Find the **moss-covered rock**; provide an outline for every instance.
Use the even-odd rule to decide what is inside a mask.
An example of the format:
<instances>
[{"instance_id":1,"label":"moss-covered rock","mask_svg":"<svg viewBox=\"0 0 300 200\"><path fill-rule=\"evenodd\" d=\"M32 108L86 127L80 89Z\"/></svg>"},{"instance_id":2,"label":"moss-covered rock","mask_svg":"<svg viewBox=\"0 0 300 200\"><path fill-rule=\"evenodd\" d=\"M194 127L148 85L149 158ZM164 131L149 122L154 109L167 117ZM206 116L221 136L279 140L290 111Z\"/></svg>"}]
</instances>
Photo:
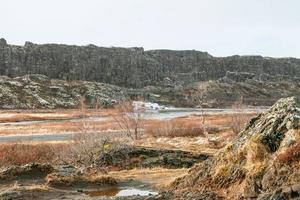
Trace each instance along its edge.
<instances>
[{"instance_id":1,"label":"moss-covered rock","mask_svg":"<svg viewBox=\"0 0 300 200\"><path fill-rule=\"evenodd\" d=\"M292 186L300 182L300 158L300 139L299 118L300 114L299 103L296 98L292 97L280 100L264 113L252 119L248 125L232 142L222 149L217 152L215 156L194 167L190 170L189 174L175 181L170 189L168 194L172 194L175 199L186 192L193 192L201 196L204 191L209 191L225 199L247 199L251 198L262 199L289 199L293 197L300 197L300 188L295 186L291 189ZM191 198L184 199L194 199L195 195Z\"/></svg>"},{"instance_id":2,"label":"moss-covered rock","mask_svg":"<svg viewBox=\"0 0 300 200\"><path fill-rule=\"evenodd\" d=\"M124 89L119 87L97 82L77 81L49 80L49 78L43 75L32 74L14 78L4 77L0 77L0 108L5 109L23 109L46 108L78 108L83 103L90 107L109 107L125 99Z\"/></svg>"}]
</instances>

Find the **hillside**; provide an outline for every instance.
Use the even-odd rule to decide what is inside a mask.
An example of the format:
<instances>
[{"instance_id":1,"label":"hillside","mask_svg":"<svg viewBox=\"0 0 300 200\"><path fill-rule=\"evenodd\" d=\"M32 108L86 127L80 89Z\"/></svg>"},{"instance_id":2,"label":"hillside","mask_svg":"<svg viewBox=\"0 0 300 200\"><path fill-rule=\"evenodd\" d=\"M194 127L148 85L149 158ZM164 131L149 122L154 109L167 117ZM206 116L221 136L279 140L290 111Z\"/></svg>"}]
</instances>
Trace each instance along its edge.
<instances>
[{"instance_id":1,"label":"hillside","mask_svg":"<svg viewBox=\"0 0 300 200\"><path fill-rule=\"evenodd\" d=\"M61 108L78 108L87 105L93 108L111 106L125 98L124 91L122 88L103 83L83 81L69 81L50 79L43 75L36 75L32 74L14 78L10 78L5 76L0 76L0 109L31 109L40 108L44 109Z\"/></svg>"},{"instance_id":2,"label":"hillside","mask_svg":"<svg viewBox=\"0 0 300 200\"><path fill-rule=\"evenodd\" d=\"M300 187L299 182L300 172L299 164L300 158L299 154L300 140L300 117L299 102L294 98L288 98L280 100L268 110L264 113L252 119L244 130L231 142L217 152L214 157L192 168L187 175L176 180L172 185L168 195L166 193L166 198L172 196L172 199L274 199L287 199L300 197Z\"/></svg>"}]
</instances>

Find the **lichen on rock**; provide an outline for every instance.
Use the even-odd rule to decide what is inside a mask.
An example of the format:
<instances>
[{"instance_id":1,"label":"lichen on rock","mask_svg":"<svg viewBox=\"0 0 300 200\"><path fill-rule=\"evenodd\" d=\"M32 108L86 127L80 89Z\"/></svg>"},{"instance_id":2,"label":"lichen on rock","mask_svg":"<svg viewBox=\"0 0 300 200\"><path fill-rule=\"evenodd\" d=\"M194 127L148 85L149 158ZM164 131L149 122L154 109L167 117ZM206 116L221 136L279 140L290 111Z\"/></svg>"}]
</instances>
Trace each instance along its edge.
<instances>
[{"instance_id":1,"label":"lichen on rock","mask_svg":"<svg viewBox=\"0 0 300 200\"><path fill-rule=\"evenodd\" d=\"M186 197L185 199L192 199L202 195L204 191L214 194L223 199L247 199L251 198L262 199L269 199L275 196L282 199L288 199L294 196L300 197L300 188L296 187L300 180L300 142L299 117L300 113L298 100L293 97L281 99L265 112L256 117L251 120L246 128L231 142L226 146L217 152L215 156L196 166L190 170L189 174L176 180L172 185L168 193L175 198L193 192L193 198Z\"/></svg>"},{"instance_id":2,"label":"lichen on rock","mask_svg":"<svg viewBox=\"0 0 300 200\"><path fill-rule=\"evenodd\" d=\"M125 93L123 88L107 84L94 82L82 81L67 81L50 79L44 75L34 74L31 74L20 77L13 78L5 77L0 77L0 108L5 109L23 109L46 108L74 108L79 107L81 98L83 98L87 106L92 107L104 107L111 106L125 99Z\"/></svg>"}]
</instances>

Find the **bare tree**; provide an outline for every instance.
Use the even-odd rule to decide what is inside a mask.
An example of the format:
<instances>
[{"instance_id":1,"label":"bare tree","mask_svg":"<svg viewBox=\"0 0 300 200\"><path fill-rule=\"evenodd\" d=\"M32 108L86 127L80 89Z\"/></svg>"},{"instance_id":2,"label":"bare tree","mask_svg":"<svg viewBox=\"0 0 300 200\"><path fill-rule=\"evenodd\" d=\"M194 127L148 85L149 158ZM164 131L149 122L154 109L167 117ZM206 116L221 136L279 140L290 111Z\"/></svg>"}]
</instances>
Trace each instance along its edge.
<instances>
[{"instance_id":1,"label":"bare tree","mask_svg":"<svg viewBox=\"0 0 300 200\"><path fill-rule=\"evenodd\" d=\"M203 129L203 133L207 138L208 136L206 129L206 118L205 111L203 105L205 105L206 102L204 94L205 90L205 86L201 83L198 88L196 97L198 104L199 109L200 107L201 113L201 128Z\"/></svg>"},{"instance_id":2,"label":"bare tree","mask_svg":"<svg viewBox=\"0 0 300 200\"><path fill-rule=\"evenodd\" d=\"M237 134L241 132L244 128L249 118L245 113L245 106L243 102L243 97L241 96L236 100L232 106L232 108L236 110L237 112L237 113L232 115L230 123L230 126L234 133Z\"/></svg>"},{"instance_id":3,"label":"bare tree","mask_svg":"<svg viewBox=\"0 0 300 200\"><path fill-rule=\"evenodd\" d=\"M86 115L86 108L87 110L86 100L85 96L80 96L79 99L79 109L82 116Z\"/></svg>"},{"instance_id":4,"label":"bare tree","mask_svg":"<svg viewBox=\"0 0 300 200\"><path fill-rule=\"evenodd\" d=\"M128 101L119 104L115 106L116 111L117 111L116 115L112 115L115 121L118 125L120 129L125 135L133 140L135 140L139 138L141 133L141 129L144 127L143 118L144 120L145 109L144 104L142 102L134 105L132 101Z\"/></svg>"}]
</instances>

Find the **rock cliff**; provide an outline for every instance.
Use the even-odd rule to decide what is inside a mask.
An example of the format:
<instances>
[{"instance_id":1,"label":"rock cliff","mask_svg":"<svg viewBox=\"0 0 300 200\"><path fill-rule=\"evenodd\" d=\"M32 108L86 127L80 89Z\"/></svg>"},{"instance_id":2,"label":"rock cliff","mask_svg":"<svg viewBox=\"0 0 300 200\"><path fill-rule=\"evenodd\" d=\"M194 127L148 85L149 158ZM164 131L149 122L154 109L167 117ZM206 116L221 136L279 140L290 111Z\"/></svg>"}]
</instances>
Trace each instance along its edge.
<instances>
[{"instance_id":1,"label":"rock cliff","mask_svg":"<svg viewBox=\"0 0 300 200\"><path fill-rule=\"evenodd\" d=\"M46 44L40 45L26 42L24 46L9 45L4 39L0 39L0 75L12 77L21 76L27 74L42 74L55 79L78 80L82 80L102 82L127 87L139 88L150 85L163 86L172 84L179 85L183 85L194 82L220 79L226 75L227 71L234 72L245 72L260 76L261 80L266 79L291 79L300 77L300 59L290 58L267 58L259 56L244 56L214 57L205 52L191 50L191 51L156 50L146 51L142 48L119 48L113 47L109 48L99 47L93 45L81 46L77 46L57 44Z\"/></svg>"}]
</instances>

